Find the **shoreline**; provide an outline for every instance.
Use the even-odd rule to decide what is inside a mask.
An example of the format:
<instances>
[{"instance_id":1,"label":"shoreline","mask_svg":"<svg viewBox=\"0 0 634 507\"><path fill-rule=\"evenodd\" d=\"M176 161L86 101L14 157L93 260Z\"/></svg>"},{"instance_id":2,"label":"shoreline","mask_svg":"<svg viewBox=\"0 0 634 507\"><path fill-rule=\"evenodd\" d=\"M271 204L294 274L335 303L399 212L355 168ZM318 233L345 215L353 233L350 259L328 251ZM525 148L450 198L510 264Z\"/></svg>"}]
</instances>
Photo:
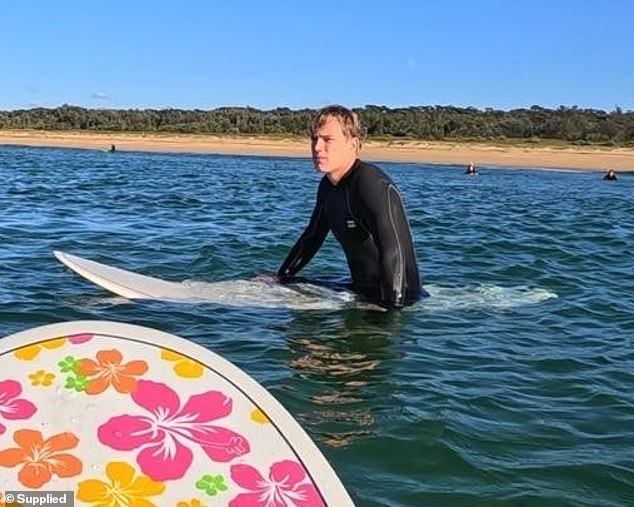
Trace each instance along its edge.
<instances>
[{"instance_id":1,"label":"shoreline","mask_svg":"<svg viewBox=\"0 0 634 507\"><path fill-rule=\"evenodd\" d=\"M450 141L400 140L382 141L370 140L363 143L361 158L371 161L467 165L471 160L478 166L496 166L539 169L556 169L604 171L609 168L618 171L634 172L634 148L613 148L562 146L535 147L527 146L507 146L484 143L454 142ZM0 130L0 145L11 145L41 147L57 147L106 150L114 143L118 151L132 151L296 157L310 158L309 140L260 136L230 136L195 134L155 133L139 133L68 131Z\"/></svg>"}]
</instances>

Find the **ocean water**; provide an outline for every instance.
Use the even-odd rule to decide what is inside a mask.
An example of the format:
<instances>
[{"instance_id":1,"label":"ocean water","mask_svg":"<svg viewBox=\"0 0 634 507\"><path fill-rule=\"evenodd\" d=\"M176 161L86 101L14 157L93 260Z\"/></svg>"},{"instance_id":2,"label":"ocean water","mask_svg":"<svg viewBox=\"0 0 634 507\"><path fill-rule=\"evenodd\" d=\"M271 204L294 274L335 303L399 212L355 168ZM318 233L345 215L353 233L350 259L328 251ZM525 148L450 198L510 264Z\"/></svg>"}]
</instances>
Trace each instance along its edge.
<instances>
[{"instance_id":1,"label":"ocean water","mask_svg":"<svg viewBox=\"0 0 634 507\"><path fill-rule=\"evenodd\" d=\"M278 298L264 290L242 303L131 301L110 294L71 273L51 253L60 250L160 278L194 284L212 282L243 283L276 270L309 218L319 177L307 159L84 151L0 146L0 336L61 320L98 319L122 321L160 329L200 343L244 369L273 393L318 443L359 506L510 506L558 506L619 507L634 505L634 178L623 175L617 183L602 182L600 173L481 167L479 177L467 177L458 166L380 163L399 185L405 198L425 286L433 296L401 312L383 314L357 308L346 295L322 293L310 304ZM347 274L344 257L332 236L302 275L339 277Z\"/></svg>"}]
</instances>

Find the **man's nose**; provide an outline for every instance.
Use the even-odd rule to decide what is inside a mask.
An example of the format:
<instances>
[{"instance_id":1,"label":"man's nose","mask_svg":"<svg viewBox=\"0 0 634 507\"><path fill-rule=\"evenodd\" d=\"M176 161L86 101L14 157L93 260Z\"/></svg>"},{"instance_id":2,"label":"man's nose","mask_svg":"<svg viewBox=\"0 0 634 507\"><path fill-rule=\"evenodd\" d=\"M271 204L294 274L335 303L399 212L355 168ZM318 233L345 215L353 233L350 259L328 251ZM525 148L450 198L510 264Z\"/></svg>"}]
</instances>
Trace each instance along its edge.
<instances>
[{"instance_id":1,"label":"man's nose","mask_svg":"<svg viewBox=\"0 0 634 507\"><path fill-rule=\"evenodd\" d=\"M317 152L323 150L324 144L323 140L319 138L318 138L313 141L313 150Z\"/></svg>"}]
</instances>

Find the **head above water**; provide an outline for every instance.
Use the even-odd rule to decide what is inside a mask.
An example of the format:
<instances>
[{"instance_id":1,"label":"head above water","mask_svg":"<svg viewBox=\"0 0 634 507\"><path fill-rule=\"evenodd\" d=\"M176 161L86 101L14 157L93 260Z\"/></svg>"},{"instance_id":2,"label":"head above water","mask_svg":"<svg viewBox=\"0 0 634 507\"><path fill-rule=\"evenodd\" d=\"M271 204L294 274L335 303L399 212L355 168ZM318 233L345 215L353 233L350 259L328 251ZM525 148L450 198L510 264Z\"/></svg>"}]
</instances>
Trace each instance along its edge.
<instances>
[{"instance_id":1,"label":"head above water","mask_svg":"<svg viewBox=\"0 0 634 507\"><path fill-rule=\"evenodd\" d=\"M319 110L313 118L311 124L310 132L312 137L329 119L336 119L341 126L345 136L350 139L355 138L360 139L361 135L361 126L359 118L357 114L351 110L341 105L330 105Z\"/></svg>"},{"instance_id":2,"label":"head above water","mask_svg":"<svg viewBox=\"0 0 634 507\"><path fill-rule=\"evenodd\" d=\"M314 165L316 170L327 175L330 180L336 184L346 173L351 168L361 149L361 127L358 115L349 109L339 105L330 105L318 111L312 121L310 129L311 141L311 147Z\"/></svg>"}]
</instances>

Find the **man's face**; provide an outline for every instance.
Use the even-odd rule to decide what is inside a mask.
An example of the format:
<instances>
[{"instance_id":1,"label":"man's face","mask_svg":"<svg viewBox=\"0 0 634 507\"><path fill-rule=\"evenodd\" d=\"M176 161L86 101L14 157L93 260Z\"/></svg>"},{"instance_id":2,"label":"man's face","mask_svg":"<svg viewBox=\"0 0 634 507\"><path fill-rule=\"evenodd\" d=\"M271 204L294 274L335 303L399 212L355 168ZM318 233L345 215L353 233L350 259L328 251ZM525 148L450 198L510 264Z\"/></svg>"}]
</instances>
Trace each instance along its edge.
<instances>
[{"instance_id":1,"label":"man's face","mask_svg":"<svg viewBox=\"0 0 634 507\"><path fill-rule=\"evenodd\" d=\"M311 146L314 165L316 170L327 175L335 184L343 176L352 165L357 156L358 139L346 137L339 121L333 117L328 117L325 122L313 136L311 140Z\"/></svg>"}]
</instances>

